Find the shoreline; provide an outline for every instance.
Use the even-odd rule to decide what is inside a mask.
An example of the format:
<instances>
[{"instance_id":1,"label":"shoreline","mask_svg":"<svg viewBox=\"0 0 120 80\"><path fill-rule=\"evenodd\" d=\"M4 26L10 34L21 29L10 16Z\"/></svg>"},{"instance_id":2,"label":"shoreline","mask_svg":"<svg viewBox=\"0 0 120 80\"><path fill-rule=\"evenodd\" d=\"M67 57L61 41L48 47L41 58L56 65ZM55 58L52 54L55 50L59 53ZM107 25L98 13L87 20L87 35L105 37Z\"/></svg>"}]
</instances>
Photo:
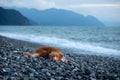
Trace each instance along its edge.
<instances>
[{"instance_id":1,"label":"shoreline","mask_svg":"<svg viewBox=\"0 0 120 80\"><path fill-rule=\"evenodd\" d=\"M13 39L2 36L0 36L0 79L32 79L32 80L36 79L55 80L63 80L61 79L70 80L78 80L82 79L86 80L87 79L94 80L98 80L102 79L103 80L105 79L118 80L120 79L120 59L116 58L99 56L94 55L80 54L72 54L72 52L68 51L70 49L63 49L63 53L64 52L66 57L69 59L74 61L74 63L57 62L52 61L48 59L43 58L37 59L39 58L27 58L23 56L23 52L30 51L28 52L32 52L37 48L44 45L35 43L24 41Z\"/></svg>"}]
</instances>

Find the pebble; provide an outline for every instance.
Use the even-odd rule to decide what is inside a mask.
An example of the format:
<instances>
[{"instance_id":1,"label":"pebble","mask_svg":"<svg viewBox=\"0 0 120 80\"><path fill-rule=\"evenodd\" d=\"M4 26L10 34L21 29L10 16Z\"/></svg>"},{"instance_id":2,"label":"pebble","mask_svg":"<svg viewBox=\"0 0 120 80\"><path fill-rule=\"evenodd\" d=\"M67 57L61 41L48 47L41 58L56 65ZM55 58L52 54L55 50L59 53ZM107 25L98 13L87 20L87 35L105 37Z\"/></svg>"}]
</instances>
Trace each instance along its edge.
<instances>
[{"instance_id":1,"label":"pebble","mask_svg":"<svg viewBox=\"0 0 120 80\"><path fill-rule=\"evenodd\" d=\"M59 67L55 70L58 72L62 73L62 68Z\"/></svg>"},{"instance_id":2,"label":"pebble","mask_svg":"<svg viewBox=\"0 0 120 80\"><path fill-rule=\"evenodd\" d=\"M53 78L49 79L52 80L56 80Z\"/></svg>"}]
</instances>

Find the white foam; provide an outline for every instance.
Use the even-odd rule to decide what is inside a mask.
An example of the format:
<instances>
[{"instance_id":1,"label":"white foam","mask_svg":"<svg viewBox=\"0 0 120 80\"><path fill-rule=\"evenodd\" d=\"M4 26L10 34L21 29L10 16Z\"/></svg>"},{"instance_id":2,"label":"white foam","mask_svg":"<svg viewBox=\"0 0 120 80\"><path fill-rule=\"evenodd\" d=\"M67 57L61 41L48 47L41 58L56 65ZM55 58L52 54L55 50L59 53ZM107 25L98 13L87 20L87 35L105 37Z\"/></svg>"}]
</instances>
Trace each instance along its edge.
<instances>
[{"instance_id":1,"label":"white foam","mask_svg":"<svg viewBox=\"0 0 120 80\"><path fill-rule=\"evenodd\" d=\"M38 35L40 36L36 35L25 34L11 33L0 33L0 35L16 39L27 41L39 43L46 44L54 45L64 47L78 49L88 51L90 51L98 54L101 55L105 54L106 55L120 55L120 50L113 49L109 48L101 47L102 46L97 46L85 43L79 42L71 41L64 39L62 39L54 37L49 37Z\"/></svg>"}]
</instances>

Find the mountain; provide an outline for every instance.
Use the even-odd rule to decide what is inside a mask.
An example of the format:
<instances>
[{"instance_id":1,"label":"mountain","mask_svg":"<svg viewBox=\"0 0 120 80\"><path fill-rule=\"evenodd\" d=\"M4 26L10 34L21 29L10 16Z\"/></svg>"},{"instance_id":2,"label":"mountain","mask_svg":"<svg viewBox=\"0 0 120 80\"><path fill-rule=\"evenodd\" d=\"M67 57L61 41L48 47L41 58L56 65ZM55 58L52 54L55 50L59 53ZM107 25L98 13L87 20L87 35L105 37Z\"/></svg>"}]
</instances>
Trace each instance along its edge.
<instances>
[{"instance_id":1,"label":"mountain","mask_svg":"<svg viewBox=\"0 0 120 80\"><path fill-rule=\"evenodd\" d=\"M19 12L15 10L11 9L5 9L1 7L0 8L0 25L30 25L30 21Z\"/></svg>"},{"instance_id":2,"label":"mountain","mask_svg":"<svg viewBox=\"0 0 120 80\"><path fill-rule=\"evenodd\" d=\"M96 18L94 16L90 16L89 14L89 16L85 16L74 12L68 10L58 9L50 8L52 9L43 10L31 9L21 8L17 8L17 10L18 10L25 16L29 19L33 21L39 25L43 25L58 26L104 26L104 24Z\"/></svg>"}]
</instances>

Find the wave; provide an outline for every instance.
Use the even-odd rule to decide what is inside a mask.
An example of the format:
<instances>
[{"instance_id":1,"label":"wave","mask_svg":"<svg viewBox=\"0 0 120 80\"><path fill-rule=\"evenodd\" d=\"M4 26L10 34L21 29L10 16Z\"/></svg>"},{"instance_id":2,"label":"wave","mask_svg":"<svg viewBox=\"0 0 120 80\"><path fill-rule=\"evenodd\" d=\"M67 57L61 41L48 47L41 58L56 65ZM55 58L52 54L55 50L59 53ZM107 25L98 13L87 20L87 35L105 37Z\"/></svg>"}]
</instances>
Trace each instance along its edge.
<instances>
[{"instance_id":1,"label":"wave","mask_svg":"<svg viewBox=\"0 0 120 80\"><path fill-rule=\"evenodd\" d=\"M95 53L97 53L97 55L117 55L115 56L120 55L120 50L113 49L109 48L106 48L101 46L97 46L90 44L81 42L71 41L66 39L62 39L55 37L50 37L38 35L26 34L11 33L0 33L0 35L5 36L7 37L16 39L21 40L32 42L43 44L45 44L57 46L69 48L81 50L88 51Z\"/></svg>"}]
</instances>

